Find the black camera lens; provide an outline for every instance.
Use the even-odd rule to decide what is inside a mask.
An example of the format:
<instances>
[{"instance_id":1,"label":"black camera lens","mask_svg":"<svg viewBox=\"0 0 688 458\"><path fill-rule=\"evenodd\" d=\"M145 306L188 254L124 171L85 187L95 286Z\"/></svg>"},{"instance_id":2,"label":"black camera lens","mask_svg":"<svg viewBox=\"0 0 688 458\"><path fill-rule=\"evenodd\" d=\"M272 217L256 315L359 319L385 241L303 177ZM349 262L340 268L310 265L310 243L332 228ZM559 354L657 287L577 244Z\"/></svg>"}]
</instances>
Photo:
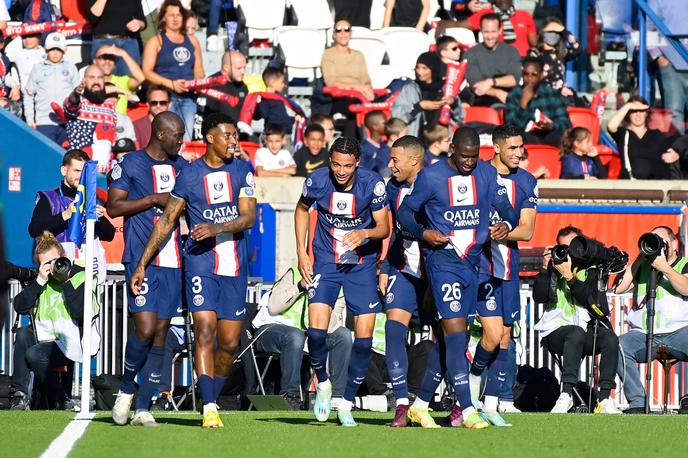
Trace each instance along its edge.
<instances>
[{"instance_id":1,"label":"black camera lens","mask_svg":"<svg viewBox=\"0 0 688 458\"><path fill-rule=\"evenodd\" d=\"M667 245L665 240L655 233L650 232L644 234L639 238L638 243L639 250L647 257L655 257L659 255L664 248L666 254Z\"/></svg>"},{"instance_id":2,"label":"black camera lens","mask_svg":"<svg viewBox=\"0 0 688 458\"><path fill-rule=\"evenodd\" d=\"M555 245L551 250L552 262L555 264L561 264L567 261L569 252L569 247L566 245Z\"/></svg>"},{"instance_id":3,"label":"black camera lens","mask_svg":"<svg viewBox=\"0 0 688 458\"><path fill-rule=\"evenodd\" d=\"M67 277L71 268L71 262L68 258L64 257L60 257L55 260L53 264L53 275L59 277Z\"/></svg>"}]
</instances>

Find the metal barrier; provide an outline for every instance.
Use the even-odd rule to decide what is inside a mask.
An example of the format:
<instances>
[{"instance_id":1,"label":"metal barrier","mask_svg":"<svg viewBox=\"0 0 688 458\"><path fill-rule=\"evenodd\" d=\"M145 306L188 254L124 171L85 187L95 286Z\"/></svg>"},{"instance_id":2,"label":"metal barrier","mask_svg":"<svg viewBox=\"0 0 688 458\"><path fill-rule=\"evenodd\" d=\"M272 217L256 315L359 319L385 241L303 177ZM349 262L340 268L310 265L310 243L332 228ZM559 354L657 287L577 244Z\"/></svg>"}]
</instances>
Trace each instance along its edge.
<instances>
[{"instance_id":1,"label":"metal barrier","mask_svg":"<svg viewBox=\"0 0 688 458\"><path fill-rule=\"evenodd\" d=\"M129 330L125 284L123 277L117 276L98 286L98 294L101 306L100 320L101 338L101 350L95 358L92 375L109 374L122 374L123 356ZM544 311L544 304L534 304L531 288L524 281L521 293L521 317L515 338L517 345L517 361L519 365L527 364L536 367L549 367L560 380L561 374L548 352L542 348L539 333L533 329L535 324ZM620 335L628 331L625 319L631 300L631 295L618 295L608 294L609 302L612 313L611 318L616 333ZM13 347L11 328L16 316L13 308L0 336L0 371L11 374L13 369L11 356ZM686 363L675 364L670 373L669 408L678 408L682 389L686 381L685 375ZM655 409L660 409L663 398L664 374L660 364L656 360L652 365L653 373L651 395L651 406ZM262 294L270 288L270 284L256 283L249 285L247 292L247 302L257 304ZM592 368L592 357L587 357L581 367L580 374L581 380L585 380L587 375ZM179 384L187 386L189 370L185 359L181 368ZM9 291L9 302L20 290L20 284L12 282ZM618 403L623 406L627 404L619 388L614 394ZM646 364L641 366L641 380L644 380ZM80 376L78 363L75 367L75 377ZM79 383L74 383L74 389L79 390ZM617 387L621 386L617 377Z\"/></svg>"}]
</instances>

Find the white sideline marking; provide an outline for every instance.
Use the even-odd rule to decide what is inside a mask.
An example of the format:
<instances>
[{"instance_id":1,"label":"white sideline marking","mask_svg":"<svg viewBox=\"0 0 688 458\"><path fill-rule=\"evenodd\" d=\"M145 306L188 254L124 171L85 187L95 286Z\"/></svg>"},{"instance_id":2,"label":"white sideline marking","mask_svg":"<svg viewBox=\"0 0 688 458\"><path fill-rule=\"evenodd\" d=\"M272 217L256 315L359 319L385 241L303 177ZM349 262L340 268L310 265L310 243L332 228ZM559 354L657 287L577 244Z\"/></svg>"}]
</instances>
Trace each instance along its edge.
<instances>
[{"instance_id":1,"label":"white sideline marking","mask_svg":"<svg viewBox=\"0 0 688 458\"><path fill-rule=\"evenodd\" d=\"M48 447L39 458L66 458L75 444L82 436L93 418L95 417L95 414L91 414L84 418L76 418L69 423L58 437L54 439Z\"/></svg>"}]
</instances>

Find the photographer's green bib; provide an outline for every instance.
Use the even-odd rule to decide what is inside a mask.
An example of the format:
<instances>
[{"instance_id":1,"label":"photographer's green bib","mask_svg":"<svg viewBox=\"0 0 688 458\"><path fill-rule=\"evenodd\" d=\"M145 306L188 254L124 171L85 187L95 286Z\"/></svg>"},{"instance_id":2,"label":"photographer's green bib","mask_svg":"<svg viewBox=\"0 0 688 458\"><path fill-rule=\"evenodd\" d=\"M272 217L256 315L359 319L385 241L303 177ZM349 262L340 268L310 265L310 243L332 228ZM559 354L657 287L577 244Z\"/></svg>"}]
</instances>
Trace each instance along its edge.
<instances>
[{"instance_id":1,"label":"photographer's green bib","mask_svg":"<svg viewBox=\"0 0 688 458\"><path fill-rule=\"evenodd\" d=\"M663 274L658 281L655 303L654 333L659 334L669 333L688 325L688 297L680 295ZM636 292L637 304L640 304L640 308L634 308L629 314L627 320L632 330L647 331L647 287L651 268L643 262L637 275ZM680 274L688 263L688 258L680 258L672 268Z\"/></svg>"},{"instance_id":2,"label":"photographer's green bib","mask_svg":"<svg viewBox=\"0 0 688 458\"><path fill-rule=\"evenodd\" d=\"M73 361L82 362L82 343L78 324L74 322L65 303L62 285L51 279L45 286L44 290L39 296L35 322L37 338L38 342L47 342L54 341L66 357ZM94 292L93 303L93 314L91 338L91 347L92 355L97 354L100 344L100 334L97 328L97 316L99 312L99 306ZM85 273L81 271L72 276L69 280L75 289L79 288L85 281Z\"/></svg>"},{"instance_id":3,"label":"photographer's green bib","mask_svg":"<svg viewBox=\"0 0 688 458\"><path fill-rule=\"evenodd\" d=\"M590 318L588 312L578 302L573 296L564 278L560 276L557 279L556 295L556 303L546 309L541 318L533 329L540 331L540 337L543 338L561 327L571 325L578 326L585 329ZM587 277L587 270L575 271L575 277L581 281L585 281Z\"/></svg>"}]
</instances>

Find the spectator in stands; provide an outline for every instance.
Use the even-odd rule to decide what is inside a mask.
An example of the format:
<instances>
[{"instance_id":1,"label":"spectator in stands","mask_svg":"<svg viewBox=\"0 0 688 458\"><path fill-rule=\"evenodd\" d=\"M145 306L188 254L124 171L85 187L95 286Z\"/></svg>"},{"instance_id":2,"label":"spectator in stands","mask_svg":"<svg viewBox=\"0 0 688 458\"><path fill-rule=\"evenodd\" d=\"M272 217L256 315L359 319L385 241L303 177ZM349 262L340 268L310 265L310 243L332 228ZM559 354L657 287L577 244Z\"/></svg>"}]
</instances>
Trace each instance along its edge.
<instances>
[{"instance_id":1,"label":"spectator in stands","mask_svg":"<svg viewBox=\"0 0 688 458\"><path fill-rule=\"evenodd\" d=\"M325 130L318 124L309 124L304 131L304 146L295 152L294 157L296 165L296 176L308 177L317 169L329 166L329 156L328 151L324 146Z\"/></svg>"},{"instance_id":2,"label":"spectator in stands","mask_svg":"<svg viewBox=\"0 0 688 458\"><path fill-rule=\"evenodd\" d=\"M185 127L184 139L189 140L193 139L195 117L197 109L195 95L185 87L185 81L200 79L204 77L202 54L199 42L195 36L187 36L185 26L188 13L179 0L165 0L158 14L158 26L159 34L149 39L145 46L143 56L143 71L149 83L162 85L172 90L172 105L170 109L184 121Z\"/></svg>"},{"instance_id":3,"label":"spectator in stands","mask_svg":"<svg viewBox=\"0 0 688 458\"><path fill-rule=\"evenodd\" d=\"M595 354L601 354L599 369L600 400L594 412L608 414L620 414L610 393L614 389L619 345L608 318L609 313L606 292L598 292L599 274L597 268L578 265L567 255L566 261L559 263L551 262L551 251L548 247L544 253L543 265L533 284L533 298L535 302L545 304L547 308L534 328L540 332L543 346L553 353L563 357L562 379L563 385L561 393L551 413L567 413L573 406L572 394L574 385L578 382L580 367L584 355L593 355L593 342ZM559 230L556 239L557 244L568 246L575 237L582 235L581 230L570 225ZM600 320L595 334L594 325L596 320Z\"/></svg>"},{"instance_id":4,"label":"spectator in stands","mask_svg":"<svg viewBox=\"0 0 688 458\"><path fill-rule=\"evenodd\" d=\"M222 8L223 0L210 0L209 4L208 15L207 31L206 50L209 52L216 52L220 50L222 45L222 40L218 37L218 33L220 20L220 15Z\"/></svg>"},{"instance_id":5,"label":"spectator in stands","mask_svg":"<svg viewBox=\"0 0 688 458\"><path fill-rule=\"evenodd\" d=\"M135 132L133 123L129 117L125 114L115 111L115 139L126 138L135 138ZM115 87L110 83L105 83L106 97L106 102L114 107L117 103L120 94L117 92ZM112 141L113 145L114 141Z\"/></svg>"},{"instance_id":6,"label":"spectator in stands","mask_svg":"<svg viewBox=\"0 0 688 458\"><path fill-rule=\"evenodd\" d=\"M16 70L4 51L4 40L0 38L0 108L9 110L21 116L21 90ZM15 77L11 76L14 70Z\"/></svg>"},{"instance_id":7,"label":"spectator in stands","mask_svg":"<svg viewBox=\"0 0 688 458\"><path fill-rule=\"evenodd\" d=\"M480 24L480 30L483 36L483 42L476 45L464 52L464 57L468 64L466 77L469 87L461 93L461 99L471 105L484 106L490 106L496 104L505 104L509 91L517 85L521 75L520 56L517 49L498 40L502 27L501 19L496 14L486 14L481 17Z\"/></svg>"},{"instance_id":8,"label":"spectator in stands","mask_svg":"<svg viewBox=\"0 0 688 458\"><path fill-rule=\"evenodd\" d=\"M423 130L423 135L424 141L427 146L424 156L424 165L427 166L431 165L441 160L447 160L450 146L450 135L448 127L437 124L432 124L427 126Z\"/></svg>"},{"instance_id":9,"label":"spectator in stands","mask_svg":"<svg viewBox=\"0 0 688 458\"><path fill-rule=\"evenodd\" d=\"M427 52L420 55L417 60L415 69L416 79L405 84L393 102L391 112L393 117L397 117L406 122L409 134L418 137L425 125L437 123L440 117L440 111L443 105L447 104L451 107L453 121L460 124L463 119L463 108L458 98L444 97L442 81L433 80L433 73L438 74L437 66L438 62L431 53Z\"/></svg>"},{"instance_id":10,"label":"spectator in stands","mask_svg":"<svg viewBox=\"0 0 688 458\"><path fill-rule=\"evenodd\" d=\"M308 309L304 283L297 269L292 269L295 273L282 278L270 291L261 298L257 313L252 323L260 337L256 343L256 349L260 351L279 354L281 374L280 392L294 410L299 410L302 403L301 390L301 368L306 337L305 332L308 321ZM331 316L326 342L329 353L328 362L333 388L333 396L343 396L346 383L346 378L352 345L351 331L344 327L343 313L344 305L339 300Z\"/></svg>"},{"instance_id":11,"label":"spectator in stands","mask_svg":"<svg viewBox=\"0 0 688 458\"><path fill-rule=\"evenodd\" d=\"M620 178L649 179L670 179L670 165L679 161L675 154L666 153L668 141L660 131L648 128L650 107L646 100L639 96L631 96L623 106L608 119L607 129L614 139L621 154L622 166Z\"/></svg>"},{"instance_id":12,"label":"spectator in stands","mask_svg":"<svg viewBox=\"0 0 688 458\"><path fill-rule=\"evenodd\" d=\"M146 28L146 20L144 15L141 1L131 0L89 0L86 16L92 27L93 38L91 59L95 61L96 53L103 45L114 45L128 54L138 65L141 61L141 56L139 44L139 33ZM118 57L114 74L138 77L131 71L131 65L124 59L122 55L114 54Z\"/></svg>"},{"instance_id":13,"label":"spectator in stands","mask_svg":"<svg viewBox=\"0 0 688 458\"><path fill-rule=\"evenodd\" d=\"M51 232L63 246L67 257L72 261L83 258L84 251L68 240L68 223L73 211L72 203L76 195L82 170L89 157L83 150L71 149L64 154L60 171L64 178L58 187L50 190L40 191L36 194L36 202L28 228L28 233L31 238L37 238L45 231ZM96 242L94 246L94 253L99 279L105 279L105 253L100 241L113 241L115 233L115 228L105 216L104 206L96 205L96 212L99 219L95 225Z\"/></svg>"},{"instance_id":14,"label":"spectator in stands","mask_svg":"<svg viewBox=\"0 0 688 458\"><path fill-rule=\"evenodd\" d=\"M64 248L50 232L45 231L37 239L33 257L38 266L38 276L25 288L21 290L13 300L14 309L19 314L32 314L35 321L35 328L30 326L22 327L17 330L13 354L14 370L12 377L12 390L11 409L16 410L29 410L29 387L32 371L41 383L48 400L49 409L63 409L67 406L68 394L60 382L55 367L68 366L68 375L75 362L82 362L81 333L84 309L84 285L85 277L83 268L72 265L68 272L63 273L55 269L55 260L66 255ZM99 309L96 295L94 293L92 314L96 315ZM98 327L92 326L94 337L99 338ZM100 346L96 345L90 348L93 355L98 352Z\"/></svg>"},{"instance_id":15,"label":"spectator in stands","mask_svg":"<svg viewBox=\"0 0 688 458\"><path fill-rule=\"evenodd\" d=\"M386 0L383 24L383 27L413 27L422 32L428 27L428 20L430 12L430 0Z\"/></svg>"},{"instance_id":16,"label":"spectator in stands","mask_svg":"<svg viewBox=\"0 0 688 458\"><path fill-rule=\"evenodd\" d=\"M350 24L354 26L369 28L371 27L371 12L373 0L333 0L333 3L335 15L335 21L345 20Z\"/></svg>"},{"instance_id":17,"label":"spectator in stands","mask_svg":"<svg viewBox=\"0 0 688 458\"><path fill-rule=\"evenodd\" d=\"M206 110L206 115L215 112L221 112L226 114L235 120L239 120L244 99L248 93L248 89L243 80L246 70L247 61L245 56L238 51L226 51L222 58L221 71L210 76L218 76L221 74L228 78L228 82L224 85L214 86L215 89L230 95L236 97L238 102L234 105L222 101L207 97ZM246 126L237 125L240 130L246 130Z\"/></svg>"},{"instance_id":18,"label":"spectator in stands","mask_svg":"<svg viewBox=\"0 0 688 458\"><path fill-rule=\"evenodd\" d=\"M66 48L66 39L60 32L53 32L46 37L45 45L47 52L46 59L42 62L35 65L29 77L24 93L23 103L25 117L28 125L60 145L67 139L63 120L59 119L51 105L55 101L63 101L80 83L80 76L75 65L63 59Z\"/></svg>"},{"instance_id":19,"label":"spectator in stands","mask_svg":"<svg viewBox=\"0 0 688 458\"><path fill-rule=\"evenodd\" d=\"M128 153L136 151L137 149L136 145L133 139L127 138L119 138L115 143L112 148L113 157L113 161L116 162L122 158Z\"/></svg>"},{"instance_id":20,"label":"spectator in stands","mask_svg":"<svg viewBox=\"0 0 688 458\"><path fill-rule=\"evenodd\" d=\"M391 117L386 123L385 128L385 132L387 139L388 144L393 144L397 139L401 137L409 134L408 127L405 121L399 118Z\"/></svg>"},{"instance_id":21,"label":"spectator in stands","mask_svg":"<svg viewBox=\"0 0 688 458\"><path fill-rule=\"evenodd\" d=\"M360 52L349 47L349 42L351 38L352 26L347 20L339 20L335 25L333 32L334 45L324 51L321 63L321 69L324 82L327 86L331 86L358 91L367 101L372 101L375 97L371 84L371 79L368 73L364 55ZM352 103L359 103L359 99L346 98L333 98L330 114L342 114L348 119L343 128L343 135L355 137L354 115L347 108Z\"/></svg>"},{"instance_id":22,"label":"spectator in stands","mask_svg":"<svg viewBox=\"0 0 688 458\"><path fill-rule=\"evenodd\" d=\"M266 127L275 126L279 126L288 136L292 131L293 125L295 119L289 116L285 104L281 101L262 98L257 106L257 114L256 118L263 118ZM285 74L282 69L267 66L263 72L262 77L266 87L266 92L280 94L284 91L286 85Z\"/></svg>"},{"instance_id":23,"label":"spectator in stands","mask_svg":"<svg viewBox=\"0 0 688 458\"><path fill-rule=\"evenodd\" d=\"M139 147L144 148L148 145L151 135L151 131L152 121L155 116L161 112L168 111L171 103L171 91L166 87L159 85L149 85L146 95L146 100L148 104L148 114L133 123L136 139Z\"/></svg>"},{"instance_id":24,"label":"spectator in stands","mask_svg":"<svg viewBox=\"0 0 688 458\"><path fill-rule=\"evenodd\" d=\"M494 14L500 18L502 26L499 35L499 40L505 43L513 45L518 51L521 56L525 56L529 48L535 46L537 42L537 31L532 16L527 11L514 9L513 0L489 0L493 7L482 9L471 16L467 20L469 26L475 30L482 29L481 19L487 14Z\"/></svg>"},{"instance_id":25,"label":"spectator in stands","mask_svg":"<svg viewBox=\"0 0 688 458\"><path fill-rule=\"evenodd\" d=\"M119 94L116 106L116 111L123 114L127 114L128 103L130 100L134 102L138 101L138 97L134 96L136 92L145 79L142 69L139 65L125 50L114 45L105 45L96 51L96 55L94 63L103 71L106 83L111 83L113 86L113 90ZM129 71L126 75L114 74L117 60L122 60L126 65Z\"/></svg>"},{"instance_id":26,"label":"spectator in stands","mask_svg":"<svg viewBox=\"0 0 688 458\"><path fill-rule=\"evenodd\" d=\"M195 36L195 35L199 28L198 18L196 14L193 10L188 10L189 15L185 23L185 30L187 36Z\"/></svg>"},{"instance_id":27,"label":"spectator in stands","mask_svg":"<svg viewBox=\"0 0 688 458\"><path fill-rule=\"evenodd\" d=\"M670 359L675 358L681 361L688 361L688 258L680 256L678 237L670 227L658 226L651 231L660 237L668 247L652 260L641 253L633 263L631 268L626 269L622 281L614 288L614 293L621 294L633 291L635 304L629 312L626 319L630 331L619 337L620 351L617 373L623 381L623 392L630 405L624 413L644 413L645 395L638 365L646 362L646 334L648 327L647 315L648 285L652 267L659 275L655 300L654 331L651 355L655 357L659 346L664 346Z\"/></svg>"},{"instance_id":28,"label":"spectator in stands","mask_svg":"<svg viewBox=\"0 0 688 458\"><path fill-rule=\"evenodd\" d=\"M390 150L385 140L385 134L386 116L381 110L375 110L370 112L366 113L364 120L365 127L369 133L361 144L361 154L359 166L366 169L375 171L379 173L384 177L392 176L388 166L390 159Z\"/></svg>"},{"instance_id":29,"label":"spectator in stands","mask_svg":"<svg viewBox=\"0 0 688 458\"><path fill-rule=\"evenodd\" d=\"M11 19L8 12L7 7L7 6L4 2L0 2L0 30L4 30L7 26L7 22Z\"/></svg>"},{"instance_id":30,"label":"spectator in stands","mask_svg":"<svg viewBox=\"0 0 688 458\"><path fill-rule=\"evenodd\" d=\"M329 150L329 146L330 147L335 138L335 126L332 117L328 115L320 114L313 114L310 119L310 123L319 124L323 128L325 133L324 144L325 148Z\"/></svg>"},{"instance_id":31,"label":"spectator in stands","mask_svg":"<svg viewBox=\"0 0 688 458\"><path fill-rule=\"evenodd\" d=\"M10 61L16 65L19 75L19 82L22 91L24 91L31 72L35 64L43 62L46 54L44 49L40 44L41 34L35 35L26 35L22 36L22 47L14 50L9 50L6 54Z\"/></svg>"},{"instance_id":32,"label":"spectator in stands","mask_svg":"<svg viewBox=\"0 0 688 458\"><path fill-rule=\"evenodd\" d=\"M115 131L116 123L116 114L113 104L107 101L107 94L105 90L104 73L95 65L91 65L84 71L84 79L70 94L64 102L64 109L66 117L66 131L70 149L81 149L90 148L96 140L107 140L114 142L116 135Z\"/></svg>"},{"instance_id":33,"label":"spectator in stands","mask_svg":"<svg viewBox=\"0 0 688 458\"><path fill-rule=\"evenodd\" d=\"M561 152L560 150L562 164L561 179L584 179L588 180L603 179L607 179L607 171L600 159L596 148L592 143L592 134L587 128L581 127L576 127L566 131L562 137Z\"/></svg>"},{"instance_id":34,"label":"spectator in stands","mask_svg":"<svg viewBox=\"0 0 688 458\"><path fill-rule=\"evenodd\" d=\"M259 148L256 152L254 160L257 176L277 176L281 177L288 176L292 176L296 174L296 164L290 152L284 148L285 136L284 130L278 125L269 126L264 132L265 142L265 147Z\"/></svg>"},{"instance_id":35,"label":"spectator in stands","mask_svg":"<svg viewBox=\"0 0 688 458\"><path fill-rule=\"evenodd\" d=\"M545 20L543 28L539 35L536 47L529 48L527 56L539 58L543 63L543 83L548 86L559 91L561 95L568 98L575 95L574 91L566 85L566 70L565 63L575 59L581 54L582 48L574 35L565 29L564 25L560 19L554 17L550 17Z\"/></svg>"},{"instance_id":36,"label":"spectator in stands","mask_svg":"<svg viewBox=\"0 0 688 458\"><path fill-rule=\"evenodd\" d=\"M661 79L662 99L665 107L672 111L672 122L680 134L685 134L685 111L688 107L688 62L676 50L672 45L667 43L660 47L648 48L649 55L656 61ZM685 1L680 0L649 0L648 4L653 11L660 19L672 34L685 36L681 42L685 50L688 42L685 38L688 33L688 18ZM654 22L649 21L649 28L655 28Z\"/></svg>"},{"instance_id":37,"label":"spectator in stands","mask_svg":"<svg viewBox=\"0 0 688 458\"><path fill-rule=\"evenodd\" d=\"M461 57L461 48L459 42L454 37L448 36L442 36L436 40L436 51L445 67L447 62L459 62ZM440 70L444 73L445 69L444 67Z\"/></svg>"},{"instance_id":38,"label":"spectator in stands","mask_svg":"<svg viewBox=\"0 0 688 458\"><path fill-rule=\"evenodd\" d=\"M565 102L560 93L551 87L542 84L543 72L542 62L537 59L526 57L523 62L523 70L522 75L523 85L515 88L508 94L506 109L505 122L512 124L525 132L524 137L525 142L531 144L547 144L558 147L561 145L561 139L563 134L571 125Z\"/></svg>"}]
</instances>

